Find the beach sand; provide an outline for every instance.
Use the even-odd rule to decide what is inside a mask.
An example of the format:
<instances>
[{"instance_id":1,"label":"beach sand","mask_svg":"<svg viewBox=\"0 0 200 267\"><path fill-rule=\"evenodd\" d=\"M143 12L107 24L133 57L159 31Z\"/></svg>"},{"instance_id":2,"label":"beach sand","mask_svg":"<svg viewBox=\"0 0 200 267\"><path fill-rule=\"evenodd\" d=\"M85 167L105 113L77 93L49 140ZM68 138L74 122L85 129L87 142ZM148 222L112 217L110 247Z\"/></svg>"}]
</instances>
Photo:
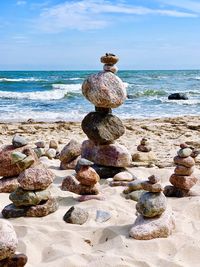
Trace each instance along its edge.
<instances>
[{"instance_id":1,"label":"beach sand","mask_svg":"<svg viewBox=\"0 0 200 267\"><path fill-rule=\"evenodd\" d=\"M60 186L64 177L74 172L71 170L59 170L59 160L52 160L44 159L45 164L57 175L51 189L52 193L57 199L59 203L59 209L54 213L42 218L25 218L9 219L16 231L19 240L18 251L24 253L28 256L27 267L78 267L86 266L105 267L109 266L124 267L128 266L135 267L176 267L180 266L189 267L200 266L200 185L199 181L192 189L193 196L182 198L168 198L168 206L171 207L176 221L176 228L170 237L145 241L135 240L129 237L129 231L136 218L135 201L125 199L122 193L124 187L110 187L107 180L100 180L100 192L105 195L106 201L91 200L84 202L77 202L77 195L66 191L61 191ZM131 153L136 152L136 148L143 136L148 137L153 151L158 159L157 164L150 167L140 166L133 166L128 169L137 177L144 180L150 175L154 174L160 177L162 185L169 184L168 180L174 169L173 160L180 143L184 142L200 150L200 117L188 116L186 117L150 119L139 119L125 120L126 133L119 139L120 143L126 145ZM0 124L0 145L9 144L14 134L18 133L24 135L29 140L29 144L33 146L37 140L44 140L47 144L52 138L59 142L60 149L73 138L80 141L86 140L86 136L82 131L79 122L67 122L45 123L16 123ZM63 217L67 210L74 205L84 208L89 212L89 218L84 225L78 225L68 224L63 221ZM108 211L113 215L108 221L102 223L94 221L98 209ZM9 194L0 193L0 209L10 203ZM197 178L200 178L200 156L198 156L195 173Z\"/></svg>"}]
</instances>

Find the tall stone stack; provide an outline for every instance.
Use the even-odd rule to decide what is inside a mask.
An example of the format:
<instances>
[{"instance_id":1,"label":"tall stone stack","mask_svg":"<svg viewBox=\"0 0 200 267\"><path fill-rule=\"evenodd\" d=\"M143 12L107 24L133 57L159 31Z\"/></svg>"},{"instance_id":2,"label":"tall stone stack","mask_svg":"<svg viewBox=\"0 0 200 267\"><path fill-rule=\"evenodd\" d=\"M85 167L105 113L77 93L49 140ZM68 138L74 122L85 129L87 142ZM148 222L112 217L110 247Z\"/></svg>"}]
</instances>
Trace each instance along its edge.
<instances>
[{"instance_id":1,"label":"tall stone stack","mask_svg":"<svg viewBox=\"0 0 200 267\"><path fill-rule=\"evenodd\" d=\"M95 106L95 110L86 115L82 122L82 128L89 140L84 141L82 145L81 156L95 163L94 168L100 176L101 178L105 178L103 172L105 171L108 178L110 168L112 175L114 175L130 164L131 160L131 156L126 147L114 142L125 133L125 129L121 120L116 116L112 114L112 109L121 106L126 98L126 92L125 87L120 78L115 75L117 68L115 65L118 61L118 57L112 54L107 54L101 57L101 62L104 63L104 71L98 73L90 76L83 82L82 89L83 95Z\"/></svg>"},{"instance_id":2,"label":"tall stone stack","mask_svg":"<svg viewBox=\"0 0 200 267\"><path fill-rule=\"evenodd\" d=\"M195 164L195 157L199 154L196 154L194 150L189 147L188 146L188 145L184 143L180 145L180 148L177 153L177 156L174 157L174 162L176 166L174 172L171 176L169 180L172 185L171 187L170 185L165 187L164 194L169 197L181 197L188 196L189 194L190 189L197 183L197 178L193 175Z\"/></svg>"},{"instance_id":3,"label":"tall stone stack","mask_svg":"<svg viewBox=\"0 0 200 267\"><path fill-rule=\"evenodd\" d=\"M23 216L32 217L40 217L45 216L57 210L58 206L55 198L51 197L49 187L53 181L55 177L53 173L49 170L42 164L37 161L33 156L34 152L30 155L30 152L28 148L24 148L23 152L28 154L24 154L18 151L13 150L9 155L9 162L10 166L14 166L17 170L16 174L20 174L17 179L18 184L15 190L10 194L9 198L13 203L6 206L2 211L2 215L6 218L14 218Z\"/></svg>"}]
</instances>

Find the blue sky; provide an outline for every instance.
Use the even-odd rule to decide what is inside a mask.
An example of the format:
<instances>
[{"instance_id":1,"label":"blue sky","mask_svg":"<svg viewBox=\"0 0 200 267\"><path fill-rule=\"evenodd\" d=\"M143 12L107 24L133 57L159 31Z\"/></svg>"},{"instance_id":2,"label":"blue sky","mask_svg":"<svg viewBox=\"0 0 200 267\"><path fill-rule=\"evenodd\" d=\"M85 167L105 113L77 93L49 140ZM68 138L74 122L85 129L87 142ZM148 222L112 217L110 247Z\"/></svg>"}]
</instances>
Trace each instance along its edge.
<instances>
[{"instance_id":1,"label":"blue sky","mask_svg":"<svg viewBox=\"0 0 200 267\"><path fill-rule=\"evenodd\" d=\"M118 65L119 69L200 69L200 1L180 0L115 0L76 0L0 0L0 70L59 70L102 69L98 58L106 52L111 52L119 55L120 61Z\"/></svg>"}]
</instances>

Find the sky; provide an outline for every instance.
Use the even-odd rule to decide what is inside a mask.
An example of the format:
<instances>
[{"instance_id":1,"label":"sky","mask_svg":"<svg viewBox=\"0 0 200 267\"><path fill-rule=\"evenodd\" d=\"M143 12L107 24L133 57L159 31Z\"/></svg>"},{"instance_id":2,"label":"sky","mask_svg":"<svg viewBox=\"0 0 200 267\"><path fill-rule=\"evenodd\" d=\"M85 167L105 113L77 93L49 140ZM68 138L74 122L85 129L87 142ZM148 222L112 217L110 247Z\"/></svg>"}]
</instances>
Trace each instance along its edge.
<instances>
[{"instance_id":1,"label":"sky","mask_svg":"<svg viewBox=\"0 0 200 267\"><path fill-rule=\"evenodd\" d=\"M105 52L117 54L120 59L118 66L121 70L131 69L135 70L158 69L200 69L200 1L184 0L96 0L0 0L0 70L85 70L102 69L99 59Z\"/></svg>"}]
</instances>

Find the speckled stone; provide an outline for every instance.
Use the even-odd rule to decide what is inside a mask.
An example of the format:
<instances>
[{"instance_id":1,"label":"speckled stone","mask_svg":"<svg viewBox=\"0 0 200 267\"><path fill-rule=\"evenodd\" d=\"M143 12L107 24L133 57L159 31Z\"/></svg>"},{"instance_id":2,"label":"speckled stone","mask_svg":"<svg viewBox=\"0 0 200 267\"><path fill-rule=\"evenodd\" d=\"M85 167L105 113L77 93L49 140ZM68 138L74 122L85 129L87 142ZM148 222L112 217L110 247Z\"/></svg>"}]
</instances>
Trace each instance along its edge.
<instances>
[{"instance_id":1,"label":"speckled stone","mask_svg":"<svg viewBox=\"0 0 200 267\"><path fill-rule=\"evenodd\" d=\"M126 92L125 87L123 83L120 78L115 75L111 72L100 72L100 73L89 76L83 83L82 88L82 92L85 97L93 104L97 107L112 108L116 108L122 105L126 98Z\"/></svg>"},{"instance_id":2,"label":"speckled stone","mask_svg":"<svg viewBox=\"0 0 200 267\"><path fill-rule=\"evenodd\" d=\"M180 175L184 175L188 176L186 175L190 176L194 171L194 167L187 168L187 167L179 165L177 165L174 171L175 174Z\"/></svg>"},{"instance_id":3,"label":"speckled stone","mask_svg":"<svg viewBox=\"0 0 200 267\"><path fill-rule=\"evenodd\" d=\"M18 242L16 234L14 229L12 225L9 221L2 219L0 219L0 260L13 256L17 248ZM1 267L1 262L0 265Z\"/></svg>"},{"instance_id":4,"label":"speckled stone","mask_svg":"<svg viewBox=\"0 0 200 267\"><path fill-rule=\"evenodd\" d=\"M19 184L17 180L17 177L4 177L6 178L1 178L0 181L0 193L10 193L14 191L18 188Z\"/></svg>"},{"instance_id":5,"label":"speckled stone","mask_svg":"<svg viewBox=\"0 0 200 267\"><path fill-rule=\"evenodd\" d=\"M171 184L178 188L186 190L190 190L197 182L198 179L194 176L193 175L187 176L172 174L169 180Z\"/></svg>"},{"instance_id":6,"label":"speckled stone","mask_svg":"<svg viewBox=\"0 0 200 267\"><path fill-rule=\"evenodd\" d=\"M89 216L89 213L85 210L78 207L74 207L74 206L70 208L66 213L63 218L65 222L73 224L77 224L81 225L85 223L87 220Z\"/></svg>"},{"instance_id":7,"label":"speckled stone","mask_svg":"<svg viewBox=\"0 0 200 267\"><path fill-rule=\"evenodd\" d=\"M195 165L195 161L191 156L184 158L177 156L175 156L174 158L174 162L176 165L180 165L190 168L188 167L193 167Z\"/></svg>"},{"instance_id":8,"label":"speckled stone","mask_svg":"<svg viewBox=\"0 0 200 267\"><path fill-rule=\"evenodd\" d=\"M82 166L79 171L76 175L76 179L80 182L80 184L88 186L94 186L100 179L99 175L96 172L92 167L88 166Z\"/></svg>"}]
</instances>

